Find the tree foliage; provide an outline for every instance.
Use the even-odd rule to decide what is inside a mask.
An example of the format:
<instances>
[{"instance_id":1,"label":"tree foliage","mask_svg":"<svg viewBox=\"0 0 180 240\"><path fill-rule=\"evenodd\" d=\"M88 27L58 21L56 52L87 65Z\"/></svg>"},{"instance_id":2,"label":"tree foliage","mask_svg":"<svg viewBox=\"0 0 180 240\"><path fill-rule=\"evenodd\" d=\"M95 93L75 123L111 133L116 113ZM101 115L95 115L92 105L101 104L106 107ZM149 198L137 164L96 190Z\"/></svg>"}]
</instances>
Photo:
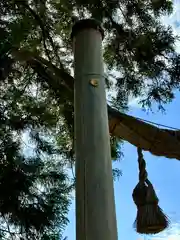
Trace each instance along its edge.
<instances>
[{"instance_id":1,"label":"tree foliage","mask_svg":"<svg viewBox=\"0 0 180 240\"><path fill-rule=\"evenodd\" d=\"M8 1L2 0L0 4L0 128L0 187L1 191L0 202L1 235L2 239L11 238L16 234L20 239L56 239L58 232L58 228L63 227L67 222L66 215L68 207L71 181L67 176L64 169L69 162L74 163L73 142L73 97L73 81L72 72L73 64L72 44L70 36L73 20L93 17L101 21L105 31L105 39L103 44L104 52L104 59L106 66L106 75L107 91L111 91L115 80L116 97L111 99L114 105L122 111L127 110L129 96L140 97L143 106L151 107L152 102L157 102L161 109L164 103L171 101L174 97L173 90L179 87L179 73L180 57L175 51L176 36L174 36L170 27L165 27L160 21L161 15L170 14L173 10L171 0L121 0L107 1L101 0L95 1L69 0L34 0L28 1L12 0ZM32 153L22 153L22 135L25 131L34 147ZM111 151L113 160L121 155L118 149L120 139L111 136ZM114 175L119 176L119 170L114 168ZM114 76L114 69L119 73Z\"/></svg>"},{"instance_id":2,"label":"tree foliage","mask_svg":"<svg viewBox=\"0 0 180 240\"><path fill-rule=\"evenodd\" d=\"M55 111L52 111L51 106L47 107L47 100L44 98L39 99L31 94L31 90L25 87L28 82L24 82L24 85L18 86L16 79L12 79L12 82L5 81L1 82L1 89L0 98L1 100L0 111L0 189L1 193L0 198L0 219L1 223L0 228L2 239L14 239L15 235L17 239L45 239L46 235L54 234L55 230L58 234L68 222L66 216L68 209L70 193L72 189L63 165L59 159L64 156L52 141L46 139L50 138L53 139L52 131L57 125ZM26 147L28 135L31 141L30 147ZM25 137L26 143L22 142L22 134L25 133ZM26 151L30 149L29 153Z\"/></svg>"}]
</instances>

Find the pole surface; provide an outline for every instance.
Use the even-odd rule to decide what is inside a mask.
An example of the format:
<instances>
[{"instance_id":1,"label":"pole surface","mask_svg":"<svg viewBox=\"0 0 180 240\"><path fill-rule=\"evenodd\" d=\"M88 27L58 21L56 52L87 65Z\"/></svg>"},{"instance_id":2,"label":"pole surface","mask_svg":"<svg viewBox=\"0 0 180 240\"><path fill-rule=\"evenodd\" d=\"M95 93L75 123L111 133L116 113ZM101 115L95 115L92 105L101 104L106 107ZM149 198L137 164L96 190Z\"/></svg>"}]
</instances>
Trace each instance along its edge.
<instances>
[{"instance_id":1,"label":"pole surface","mask_svg":"<svg viewBox=\"0 0 180 240\"><path fill-rule=\"evenodd\" d=\"M102 40L103 32L98 23L92 19L77 21L72 30L72 34L74 51L75 75L75 142L76 164L76 240L117 240L117 230L115 208L114 193L112 173L112 163L110 153L110 147L108 121L105 88L102 51Z\"/></svg>"}]
</instances>

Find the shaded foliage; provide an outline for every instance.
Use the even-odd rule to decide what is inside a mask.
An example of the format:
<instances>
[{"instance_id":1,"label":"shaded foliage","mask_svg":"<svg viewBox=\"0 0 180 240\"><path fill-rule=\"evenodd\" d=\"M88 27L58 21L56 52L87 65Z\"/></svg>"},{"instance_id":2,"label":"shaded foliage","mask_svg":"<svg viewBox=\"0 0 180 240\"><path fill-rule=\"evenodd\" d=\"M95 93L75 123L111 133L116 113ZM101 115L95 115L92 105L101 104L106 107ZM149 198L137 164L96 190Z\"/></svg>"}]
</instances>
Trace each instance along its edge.
<instances>
[{"instance_id":1,"label":"shaded foliage","mask_svg":"<svg viewBox=\"0 0 180 240\"><path fill-rule=\"evenodd\" d=\"M46 140L48 129L56 126L56 115L50 111L41 101L38 103L37 99L28 94L18 95L19 91L16 88L12 89L12 84L7 84L5 90L3 87L0 96L1 100L0 127L0 189L1 193L0 198L0 217L1 225L0 230L3 234L4 238L17 235L23 239L43 239L44 235L51 231L55 231L59 232L68 222L66 216L70 199L69 195L72 189L63 165L61 164L60 159L61 153L55 148L54 144ZM22 147L22 137L21 133L25 131L29 130L29 136L32 142L30 147L32 153L24 153Z\"/></svg>"}]
</instances>

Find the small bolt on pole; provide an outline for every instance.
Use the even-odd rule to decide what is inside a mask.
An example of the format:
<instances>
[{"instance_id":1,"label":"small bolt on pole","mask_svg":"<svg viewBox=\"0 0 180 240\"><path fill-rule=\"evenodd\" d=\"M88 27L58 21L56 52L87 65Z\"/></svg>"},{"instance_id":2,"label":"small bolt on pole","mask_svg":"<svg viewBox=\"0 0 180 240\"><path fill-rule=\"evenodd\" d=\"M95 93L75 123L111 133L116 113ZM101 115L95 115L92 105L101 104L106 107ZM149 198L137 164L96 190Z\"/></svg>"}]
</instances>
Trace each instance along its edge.
<instances>
[{"instance_id":1,"label":"small bolt on pole","mask_svg":"<svg viewBox=\"0 0 180 240\"><path fill-rule=\"evenodd\" d=\"M112 164L110 152L110 144L108 122L105 88L105 83L103 65L102 43L103 35L103 31L99 23L93 19L87 19L76 22L72 29L72 35L74 56L75 88L74 98L75 112L75 142L76 164L76 240L117 240L117 229L114 194L112 171Z\"/></svg>"}]
</instances>

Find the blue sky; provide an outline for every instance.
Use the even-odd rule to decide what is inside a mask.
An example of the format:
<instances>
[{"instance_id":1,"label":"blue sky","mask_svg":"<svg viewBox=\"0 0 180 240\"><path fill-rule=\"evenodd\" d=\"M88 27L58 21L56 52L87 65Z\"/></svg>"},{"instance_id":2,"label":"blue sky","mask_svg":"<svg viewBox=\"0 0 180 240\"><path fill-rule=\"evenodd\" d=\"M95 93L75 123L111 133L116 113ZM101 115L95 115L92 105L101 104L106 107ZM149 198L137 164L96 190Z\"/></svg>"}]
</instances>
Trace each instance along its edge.
<instances>
[{"instance_id":1,"label":"blue sky","mask_svg":"<svg viewBox=\"0 0 180 240\"><path fill-rule=\"evenodd\" d=\"M119 180L114 183L116 209L118 232L118 239L129 240L180 240L180 162L176 160L153 156L152 154L145 152L144 156L147 163L147 168L149 177L155 188L160 201L160 206L171 219L171 225L169 229L154 237L147 237L136 234L136 233L132 226L136 216L136 207L132 200L132 192L138 180L137 157L136 148L128 143L124 143L123 147L124 157L122 161L116 163L116 168L117 166L123 171L123 175ZM180 112L178 108L180 101L180 93L177 93L176 98L172 103L166 106L166 115L159 112L145 114L139 107L136 100L131 100L129 114L135 116L162 124L178 128L180 129ZM163 17L164 24L170 24L173 28L175 33L180 35L180 0L177 0L173 2L175 3L174 13L169 17ZM69 240L75 240L75 206L73 200L69 213L69 218L70 222L65 231L63 236L67 236ZM180 52L180 43L177 43L177 51Z\"/></svg>"},{"instance_id":2,"label":"blue sky","mask_svg":"<svg viewBox=\"0 0 180 240\"><path fill-rule=\"evenodd\" d=\"M132 200L132 191L136 184L137 184L138 178L137 159L136 148L126 142L123 147L124 159L120 162L115 164L122 169L123 173L122 177L114 183L115 191L116 208L118 231L118 239L129 240L143 240L147 239L158 240L164 239L173 240L180 240L180 184L179 186L180 179L180 162L176 160L153 156L149 153L145 152L144 156L147 163L147 167L149 178L153 184L160 201L160 205L166 214L168 214L172 222L171 228L167 231L153 238L145 238L135 233L134 229L132 227L136 214L136 208ZM177 94L176 100L173 103L168 105L166 114L157 113L153 114L147 114L135 106L131 108L130 114L148 120L180 128L180 122L179 120L180 114L177 110L178 103L180 103L180 94ZM68 236L68 240L75 240L75 208L74 201L70 208L69 217L70 223L67 227L64 235Z\"/></svg>"}]
</instances>

